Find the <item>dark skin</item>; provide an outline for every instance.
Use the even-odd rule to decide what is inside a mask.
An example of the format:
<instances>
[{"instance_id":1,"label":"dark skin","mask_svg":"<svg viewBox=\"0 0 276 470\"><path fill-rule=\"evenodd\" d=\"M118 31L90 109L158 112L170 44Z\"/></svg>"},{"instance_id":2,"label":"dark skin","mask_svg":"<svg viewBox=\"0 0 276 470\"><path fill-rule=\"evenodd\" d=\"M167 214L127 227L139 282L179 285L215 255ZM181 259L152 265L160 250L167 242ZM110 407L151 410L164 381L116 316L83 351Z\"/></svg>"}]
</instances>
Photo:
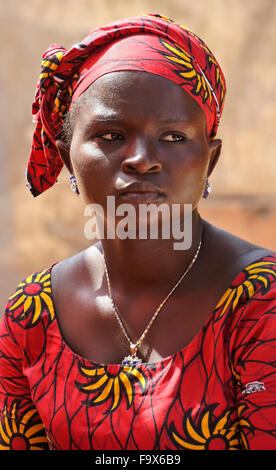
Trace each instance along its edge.
<instances>
[{"instance_id":1,"label":"dark skin","mask_svg":"<svg viewBox=\"0 0 276 470\"><path fill-rule=\"evenodd\" d=\"M52 273L52 285L56 315L64 340L74 352L92 362L99 363L120 363L129 352L129 346L115 317L108 297L103 258L104 253L110 277L113 296L127 330L133 342L137 341L159 305L186 269L192 260L202 235L202 247L194 266L162 309L148 333L139 353L144 361L155 362L174 353L188 345L212 313L219 300L241 269L257 259L272 252L216 228L200 217L198 207L204 189L206 178L212 174L220 155L221 141L217 139L211 141L206 134L205 116L199 105L179 86L164 78L146 73L126 71L105 75L91 85L83 100L74 126L71 149L61 140L57 142L60 155L70 173L76 176L81 195L86 204L95 203L105 206L106 195L114 195L118 204L127 202L137 204L143 202L192 204L193 210L193 241L190 249L178 251L173 249L173 240L134 240L106 239L77 255L56 265ZM151 182L157 189L152 192L134 192L121 195L121 189L131 182Z\"/></svg>"}]
</instances>

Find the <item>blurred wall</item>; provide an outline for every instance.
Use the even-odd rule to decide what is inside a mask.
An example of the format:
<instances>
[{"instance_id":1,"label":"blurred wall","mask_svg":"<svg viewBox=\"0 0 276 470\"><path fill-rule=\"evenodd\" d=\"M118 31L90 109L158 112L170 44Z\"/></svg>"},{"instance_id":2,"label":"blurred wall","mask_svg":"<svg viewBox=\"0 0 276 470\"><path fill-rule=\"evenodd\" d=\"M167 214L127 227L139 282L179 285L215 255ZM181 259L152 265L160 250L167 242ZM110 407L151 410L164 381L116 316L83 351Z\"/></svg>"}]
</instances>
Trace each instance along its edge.
<instances>
[{"instance_id":1,"label":"blurred wall","mask_svg":"<svg viewBox=\"0 0 276 470\"><path fill-rule=\"evenodd\" d=\"M276 250L276 160L275 156L276 86L276 0L270 0L146 0L62 0L11 0L7 2L1 0L0 17L0 107L1 166L0 177L0 215L1 219L0 242L0 310L4 307L8 297L19 281L32 272L46 267L85 248L90 244L83 234L83 227L86 220L83 214L83 205L70 191L67 172L63 169L59 184L36 199L32 198L25 186L25 167L30 148L33 127L31 113L31 105L40 68L41 55L52 42L68 47L82 39L90 29L120 18L149 12L160 13L174 19L204 39L219 61L226 76L228 89L225 108L218 136L223 139L223 150L221 159L211 180L213 191L208 200L201 202L201 214L212 223L253 242Z\"/></svg>"}]
</instances>

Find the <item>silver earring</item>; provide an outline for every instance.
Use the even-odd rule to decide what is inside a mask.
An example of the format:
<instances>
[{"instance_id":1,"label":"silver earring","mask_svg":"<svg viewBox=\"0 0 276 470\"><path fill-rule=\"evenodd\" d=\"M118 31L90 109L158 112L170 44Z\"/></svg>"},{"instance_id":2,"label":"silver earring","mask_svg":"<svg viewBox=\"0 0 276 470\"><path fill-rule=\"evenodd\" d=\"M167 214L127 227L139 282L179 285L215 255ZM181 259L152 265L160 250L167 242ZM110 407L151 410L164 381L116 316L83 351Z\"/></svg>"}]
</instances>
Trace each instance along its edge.
<instances>
[{"instance_id":1,"label":"silver earring","mask_svg":"<svg viewBox=\"0 0 276 470\"><path fill-rule=\"evenodd\" d=\"M71 176L70 177L70 182L71 190L78 195L80 194L79 191L77 184L77 183L76 179L74 175L73 175Z\"/></svg>"},{"instance_id":2,"label":"silver earring","mask_svg":"<svg viewBox=\"0 0 276 470\"><path fill-rule=\"evenodd\" d=\"M209 182L207 177L204 191L203 198L207 198L211 192L212 191L211 184L210 186Z\"/></svg>"}]
</instances>

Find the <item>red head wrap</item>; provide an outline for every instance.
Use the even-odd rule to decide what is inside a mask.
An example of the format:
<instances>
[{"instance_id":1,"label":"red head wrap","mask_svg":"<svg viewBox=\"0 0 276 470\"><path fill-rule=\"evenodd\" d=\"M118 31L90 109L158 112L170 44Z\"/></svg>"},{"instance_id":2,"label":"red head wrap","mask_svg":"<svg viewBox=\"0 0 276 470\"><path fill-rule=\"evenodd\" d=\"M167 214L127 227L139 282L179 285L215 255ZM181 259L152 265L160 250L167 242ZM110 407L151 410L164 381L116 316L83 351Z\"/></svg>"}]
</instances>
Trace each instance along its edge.
<instances>
[{"instance_id":1,"label":"red head wrap","mask_svg":"<svg viewBox=\"0 0 276 470\"><path fill-rule=\"evenodd\" d=\"M216 59L201 39L173 21L159 15L144 15L144 16L117 21L104 27L95 29L80 43L67 50L57 45L50 46L43 56L42 67L32 111L36 125L31 153L28 162L27 173L28 185L33 195L37 196L50 187L56 182L63 165L58 153L55 143L60 133L65 116L72 104L96 79L105 74L121 70L131 70L144 71L162 76L178 84L196 100L205 113L207 132L210 137L215 137L223 107L226 88L224 76Z\"/></svg>"}]
</instances>

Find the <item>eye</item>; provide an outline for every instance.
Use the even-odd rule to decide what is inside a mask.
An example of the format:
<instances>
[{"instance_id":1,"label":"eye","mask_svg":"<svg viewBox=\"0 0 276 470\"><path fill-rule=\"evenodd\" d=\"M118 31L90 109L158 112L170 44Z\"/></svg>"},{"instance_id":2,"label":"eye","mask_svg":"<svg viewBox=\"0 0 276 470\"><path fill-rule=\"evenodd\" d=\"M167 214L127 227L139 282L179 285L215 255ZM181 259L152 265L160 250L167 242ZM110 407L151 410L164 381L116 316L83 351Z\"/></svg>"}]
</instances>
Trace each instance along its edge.
<instances>
[{"instance_id":1,"label":"eye","mask_svg":"<svg viewBox=\"0 0 276 470\"><path fill-rule=\"evenodd\" d=\"M170 133L166 135L160 139L167 142L183 142L187 141L187 137L181 134L175 133Z\"/></svg>"},{"instance_id":2,"label":"eye","mask_svg":"<svg viewBox=\"0 0 276 470\"><path fill-rule=\"evenodd\" d=\"M107 141L112 141L123 140L123 136L118 132L108 132L110 133L101 134L101 135L97 137Z\"/></svg>"}]
</instances>

